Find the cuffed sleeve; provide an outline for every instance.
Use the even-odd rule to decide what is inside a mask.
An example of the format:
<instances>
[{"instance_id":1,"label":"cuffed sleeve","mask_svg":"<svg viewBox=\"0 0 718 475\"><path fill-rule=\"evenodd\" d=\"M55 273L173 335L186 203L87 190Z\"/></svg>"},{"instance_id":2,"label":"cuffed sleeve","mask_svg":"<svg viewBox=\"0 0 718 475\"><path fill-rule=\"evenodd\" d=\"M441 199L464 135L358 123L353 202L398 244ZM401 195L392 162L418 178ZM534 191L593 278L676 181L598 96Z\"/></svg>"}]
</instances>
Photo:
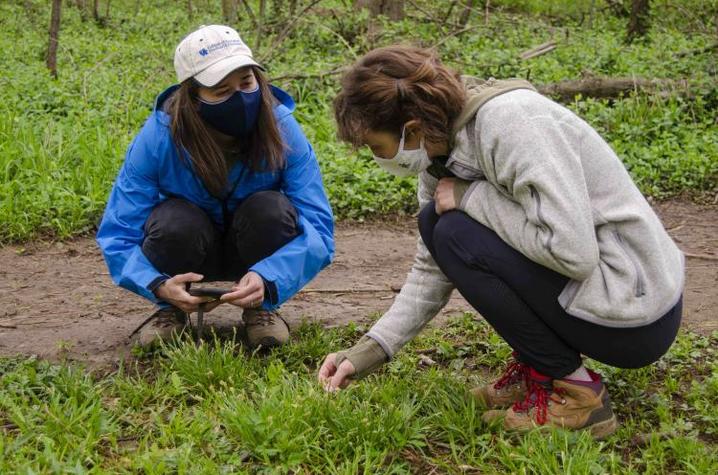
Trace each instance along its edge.
<instances>
[{"instance_id":1,"label":"cuffed sleeve","mask_svg":"<svg viewBox=\"0 0 718 475\"><path fill-rule=\"evenodd\" d=\"M345 360L349 360L352 364L355 370L354 374L351 379L362 379L383 365L389 359L387 355L380 345L375 340L370 337L365 335L351 348L345 351L338 352L336 356L335 363L337 367Z\"/></svg>"}]
</instances>

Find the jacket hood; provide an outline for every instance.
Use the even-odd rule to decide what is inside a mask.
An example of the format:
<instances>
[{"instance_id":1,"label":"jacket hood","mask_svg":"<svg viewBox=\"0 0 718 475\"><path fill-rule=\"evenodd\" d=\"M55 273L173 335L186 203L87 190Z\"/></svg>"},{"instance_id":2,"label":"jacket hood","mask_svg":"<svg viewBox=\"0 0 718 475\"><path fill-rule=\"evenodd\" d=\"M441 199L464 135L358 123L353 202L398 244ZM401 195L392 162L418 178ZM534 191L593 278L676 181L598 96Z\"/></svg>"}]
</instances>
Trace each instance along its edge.
<instances>
[{"instance_id":1,"label":"jacket hood","mask_svg":"<svg viewBox=\"0 0 718 475\"><path fill-rule=\"evenodd\" d=\"M475 116L479 108L489 100L495 97L510 91L518 89L528 89L536 91L533 85L528 81L521 79L513 79L499 80L492 78L485 80L471 76L465 75L460 78L467 92L467 100L461 112L453 124L452 129L454 136Z\"/></svg>"}]
</instances>

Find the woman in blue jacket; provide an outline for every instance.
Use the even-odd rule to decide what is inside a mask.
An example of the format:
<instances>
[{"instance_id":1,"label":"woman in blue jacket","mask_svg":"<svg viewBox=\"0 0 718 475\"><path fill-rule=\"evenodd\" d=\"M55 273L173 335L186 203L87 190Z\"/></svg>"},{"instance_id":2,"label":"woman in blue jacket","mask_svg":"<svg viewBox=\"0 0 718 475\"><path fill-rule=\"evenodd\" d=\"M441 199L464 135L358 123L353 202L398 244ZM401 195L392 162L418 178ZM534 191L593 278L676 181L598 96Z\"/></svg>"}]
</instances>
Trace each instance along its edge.
<instances>
[{"instance_id":1,"label":"woman in blue jacket","mask_svg":"<svg viewBox=\"0 0 718 475\"><path fill-rule=\"evenodd\" d=\"M153 112L130 146L111 193L97 237L114 282L160 305L159 309L138 334L142 347L181 331L190 313L204 303L207 311L222 302L242 307L250 346L276 346L288 341L288 326L275 310L330 263L334 251L333 218L314 153L292 113L295 103L285 91L270 85L264 72L236 31L223 25L204 26L184 38L175 50L175 67L179 83L158 95ZM186 289L195 281L235 280L235 286L217 302L205 303L205 298L192 296Z\"/></svg>"}]
</instances>

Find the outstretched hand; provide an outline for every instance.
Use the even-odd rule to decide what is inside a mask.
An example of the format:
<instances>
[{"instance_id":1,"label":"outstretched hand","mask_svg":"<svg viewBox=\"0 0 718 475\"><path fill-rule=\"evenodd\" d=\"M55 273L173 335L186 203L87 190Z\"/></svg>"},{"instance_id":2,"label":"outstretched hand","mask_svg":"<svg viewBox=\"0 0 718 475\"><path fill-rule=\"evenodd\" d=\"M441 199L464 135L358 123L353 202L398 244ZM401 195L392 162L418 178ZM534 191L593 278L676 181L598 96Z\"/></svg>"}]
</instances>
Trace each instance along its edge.
<instances>
[{"instance_id":1,"label":"outstretched hand","mask_svg":"<svg viewBox=\"0 0 718 475\"><path fill-rule=\"evenodd\" d=\"M334 392L345 388L354 381L350 377L356 373L355 369L352 363L347 358L337 367L335 363L336 359L336 353L332 353L327 355L318 373L318 379L326 391Z\"/></svg>"}]
</instances>

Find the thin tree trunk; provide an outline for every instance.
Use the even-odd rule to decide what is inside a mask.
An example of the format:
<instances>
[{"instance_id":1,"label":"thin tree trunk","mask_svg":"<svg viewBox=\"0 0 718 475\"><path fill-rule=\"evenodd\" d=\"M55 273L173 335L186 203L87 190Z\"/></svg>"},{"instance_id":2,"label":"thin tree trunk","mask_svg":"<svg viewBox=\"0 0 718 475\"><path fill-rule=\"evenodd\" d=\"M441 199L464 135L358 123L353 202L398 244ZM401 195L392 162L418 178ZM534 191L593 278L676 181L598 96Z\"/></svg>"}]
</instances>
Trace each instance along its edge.
<instances>
[{"instance_id":1,"label":"thin tree trunk","mask_svg":"<svg viewBox=\"0 0 718 475\"><path fill-rule=\"evenodd\" d=\"M404 17L404 12L405 0L385 0L383 3L383 13L387 15L391 20L396 21L401 21Z\"/></svg>"},{"instance_id":2,"label":"thin tree trunk","mask_svg":"<svg viewBox=\"0 0 718 475\"><path fill-rule=\"evenodd\" d=\"M99 0L94 0L93 7L93 17L96 22L100 22L99 7Z\"/></svg>"},{"instance_id":3,"label":"thin tree trunk","mask_svg":"<svg viewBox=\"0 0 718 475\"><path fill-rule=\"evenodd\" d=\"M222 0L221 5L222 11L222 15L225 22L229 22L231 17L231 0Z\"/></svg>"},{"instance_id":4,"label":"thin tree trunk","mask_svg":"<svg viewBox=\"0 0 718 475\"><path fill-rule=\"evenodd\" d=\"M465 5L459 19L459 23L462 27L466 26L470 18L472 12L476 4L476 0L465 0Z\"/></svg>"},{"instance_id":5,"label":"thin tree trunk","mask_svg":"<svg viewBox=\"0 0 718 475\"><path fill-rule=\"evenodd\" d=\"M193 15L193 7L192 2L191 0L187 0L187 4L188 18L191 19L192 19Z\"/></svg>"},{"instance_id":6,"label":"thin tree trunk","mask_svg":"<svg viewBox=\"0 0 718 475\"><path fill-rule=\"evenodd\" d=\"M110 12L110 8L111 0L107 0L105 11L105 15L103 20L109 20Z\"/></svg>"},{"instance_id":7,"label":"thin tree trunk","mask_svg":"<svg viewBox=\"0 0 718 475\"><path fill-rule=\"evenodd\" d=\"M257 18L256 38L254 47L259 51L263 37L263 25L265 17L266 9L266 0L259 0L259 8Z\"/></svg>"},{"instance_id":8,"label":"thin tree trunk","mask_svg":"<svg viewBox=\"0 0 718 475\"><path fill-rule=\"evenodd\" d=\"M355 0L355 6L357 9L366 8L369 10L371 17L375 17L381 14L386 15L390 19L396 21L404 18L404 8L405 0Z\"/></svg>"},{"instance_id":9,"label":"thin tree trunk","mask_svg":"<svg viewBox=\"0 0 718 475\"><path fill-rule=\"evenodd\" d=\"M47 66L53 77L57 78L58 75L57 70L57 53L59 38L61 11L61 0L53 0L49 33L49 43L47 57Z\"/></svg>"},{"instance_id":10,"label":"thin tree trunk","mask_svg":"<svg viewBox=\"0 0 718 475\"><path fill-rule=\"evenodd\" d=\"M627 37L628 42L632 42L634 39L645 36L649 27L649 0L632 0L631 11L629 22Z\"/></svg>"}]
</instances>

